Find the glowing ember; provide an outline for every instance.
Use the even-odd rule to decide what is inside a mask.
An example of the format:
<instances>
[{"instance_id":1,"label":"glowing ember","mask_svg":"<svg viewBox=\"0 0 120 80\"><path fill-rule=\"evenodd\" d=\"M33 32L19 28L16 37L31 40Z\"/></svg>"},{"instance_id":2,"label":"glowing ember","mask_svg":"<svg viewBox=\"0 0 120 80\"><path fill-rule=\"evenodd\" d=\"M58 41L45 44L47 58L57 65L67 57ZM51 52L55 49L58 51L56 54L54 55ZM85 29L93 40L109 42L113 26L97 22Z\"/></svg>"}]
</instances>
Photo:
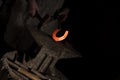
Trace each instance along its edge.
<instances>
[{"instance_id":1,"label":"glowing ember","mask_svg":"<svg viewBox=\"0 0 120 80\"><path fill-rule=\"evenodd\" d=\"M65 39L66 39L66 38L68 35L69 31L67 29L65 32L63 36L59 37L56 36L56 35L60 30L61 29L57 29L52 33L52 37L54 41L59 42L57 41L61 41Z\"/></svg>"}]
</instances>

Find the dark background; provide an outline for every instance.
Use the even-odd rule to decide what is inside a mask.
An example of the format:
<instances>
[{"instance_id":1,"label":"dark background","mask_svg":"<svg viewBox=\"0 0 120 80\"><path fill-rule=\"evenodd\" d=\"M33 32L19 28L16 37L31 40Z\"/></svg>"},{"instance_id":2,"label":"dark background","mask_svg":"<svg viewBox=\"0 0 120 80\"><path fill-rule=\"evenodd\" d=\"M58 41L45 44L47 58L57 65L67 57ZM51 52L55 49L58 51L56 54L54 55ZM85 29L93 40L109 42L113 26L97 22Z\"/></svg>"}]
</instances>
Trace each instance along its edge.
<instances>
[{"instance_id":1,"label":"dark background","mask_svg":"<svg viewBox=\"0 0 120 80\"><path fill-rule=\"evenodd\" d=\"M119 11L120 7L118 3L118 1L106 1L102 0L100 1L96 1L96 7L97 17L96 22L97 20L96 25L96 47L98 51L97 51L100 57L98 61L98 63L100 67L99 67L103 74L103 75L106 79L115 80L116 80L117 76L120 74L119 64L120 58L119 51L116 49L118 49L117 47L119 38L118 40L117 36L119 35L118 27L120 26L119 20L120 14L119 16L120 12ZM118 79L117 80L120 80L120 78Z\"/></svg>"},{"instance_id":2,"label":"dark background","mask_svg":"<svg viewBox=\"0 0 120 80\"><path fill-rule=\"evenodd\" d=\"M120 22L119 17L120 19L120 14L119 10L120 10L119 2L115 1L111 1L97 0L95 2L94 8L91 8L92 4L92 2L85 1L69 0L68 3L71 11L69 15L68 22L72 25L70 28L71 33L68 38L67 40L70 41L74 48L80 52L83 56L83 58L79 58L68 60L68 62L66 61L65 60L63 65L66 65L62 68L63 72L64 72L69 76L70 80L81 80L94 79L99 80L97 79L106 80L120 80L118 77L120 74L120 57L119 52L115 49L117 49L118 42L118 38L114 38L119 36L119 30ZM92 37L91 33L96 36L94 36ZM94 11L90 10L92 9L96 9ZM89 23L93 23L92 25ZM95 27L93 26L94 24L95 26Z\"/></svg>"}]
</instances>

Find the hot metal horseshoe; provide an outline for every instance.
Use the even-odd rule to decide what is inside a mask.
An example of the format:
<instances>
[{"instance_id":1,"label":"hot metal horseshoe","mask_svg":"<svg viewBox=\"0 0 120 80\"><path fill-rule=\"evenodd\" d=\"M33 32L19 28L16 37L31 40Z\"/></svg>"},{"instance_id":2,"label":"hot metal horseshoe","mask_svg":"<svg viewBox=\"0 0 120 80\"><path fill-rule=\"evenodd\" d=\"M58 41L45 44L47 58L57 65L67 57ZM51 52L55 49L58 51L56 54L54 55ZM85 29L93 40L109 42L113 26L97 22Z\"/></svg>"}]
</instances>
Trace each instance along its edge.
<instances>
[{"instance_id":1,"label":"hot metal horseshoe","mask_svg":"<svg viewBox=\"0 0 120 80\"><path fill-rule=\"evenodd\" d=\"M67 35L68 37L69 32L70 31L66 30L63 36L59 37L56 36L57 34L61 29L57 29L52 33L52 37L54 41L59 42L57 41L61 41L65 39L66 39Z\"/></svg>"}]
</instances>

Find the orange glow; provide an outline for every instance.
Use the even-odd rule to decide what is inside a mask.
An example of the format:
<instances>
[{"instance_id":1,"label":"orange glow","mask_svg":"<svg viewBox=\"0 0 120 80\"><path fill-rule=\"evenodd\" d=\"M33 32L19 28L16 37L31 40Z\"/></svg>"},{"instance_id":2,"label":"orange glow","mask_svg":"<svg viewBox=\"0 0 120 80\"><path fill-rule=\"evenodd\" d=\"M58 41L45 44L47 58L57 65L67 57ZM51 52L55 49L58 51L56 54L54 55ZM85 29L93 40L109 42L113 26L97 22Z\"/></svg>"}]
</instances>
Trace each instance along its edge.
<instances>
[{"instance_id":1,"label":"orange glow","mask_svg":"<svg viewBox=\"0 0 120 80\"><path fill-rule=\"evenodd\" d=\"M66 38L68 35L69 31L67 29L65 32L63 36L59 37L56 36L56 35L60 30L61 29L57 29L52 33L52 37L54 41L59 42L57 41L61 41L65 39L66 39Z\"/></svg>"}]
</instances>

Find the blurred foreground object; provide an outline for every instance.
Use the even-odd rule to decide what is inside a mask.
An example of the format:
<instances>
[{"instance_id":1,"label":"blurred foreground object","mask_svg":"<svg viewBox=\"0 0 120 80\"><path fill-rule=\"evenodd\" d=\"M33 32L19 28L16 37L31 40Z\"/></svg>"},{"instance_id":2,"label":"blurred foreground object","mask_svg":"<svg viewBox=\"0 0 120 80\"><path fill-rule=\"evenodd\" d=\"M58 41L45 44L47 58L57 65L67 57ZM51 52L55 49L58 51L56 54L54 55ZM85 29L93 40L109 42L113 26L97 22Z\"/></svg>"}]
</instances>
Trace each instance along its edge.
<instances>
[{"instance_id":1,"label":"blurred foreground object","mask_svg":"<svg viewBox=\"0 0 120 80\"><path fill-rule=\"evenodd\" d=\"M38 4L39 8L39 12L34 15L36 16L29 16L28 5L27 1L25 0L17 0L13 3L15 4L12 6L11 12L7 26L7 29L5 33L5 39L8 44L16 50L17 51L13 51L5 53L1 59L0 64L0 80L10 80L8 79L17 80L68 80L60 71L56 69L55 64L56 64L58 60L63 59L78 57L82 57L80 53L79 53L75 50L68 44L64 44L61 42L56 43L53 39L52 37L52 33L59 27L61 27L60 23L65 20L65 18L61 19L62 21L58 20L58 17L55 17L55 15L54 15L57 11L57 9L59 13L57 16L61 14L60 13L63 15L64 13L65 12L59 12L60 7L61 8L64 1L65 0L53 0L53 2L50 1L52 0L36 0ZM29 53L26 54L26 50L34 44L35 42L37 45L35 50L33 50L32 55L36 56L34 57ZM68 14L68 9L65 13L65 15L65 17L67 12ZM30 59L26 60L27 57L30 57ZM24 56L19 55L21 54L24 54ZM18 57L21 56L21 58Z\"/></svg>"}]
</instances>

